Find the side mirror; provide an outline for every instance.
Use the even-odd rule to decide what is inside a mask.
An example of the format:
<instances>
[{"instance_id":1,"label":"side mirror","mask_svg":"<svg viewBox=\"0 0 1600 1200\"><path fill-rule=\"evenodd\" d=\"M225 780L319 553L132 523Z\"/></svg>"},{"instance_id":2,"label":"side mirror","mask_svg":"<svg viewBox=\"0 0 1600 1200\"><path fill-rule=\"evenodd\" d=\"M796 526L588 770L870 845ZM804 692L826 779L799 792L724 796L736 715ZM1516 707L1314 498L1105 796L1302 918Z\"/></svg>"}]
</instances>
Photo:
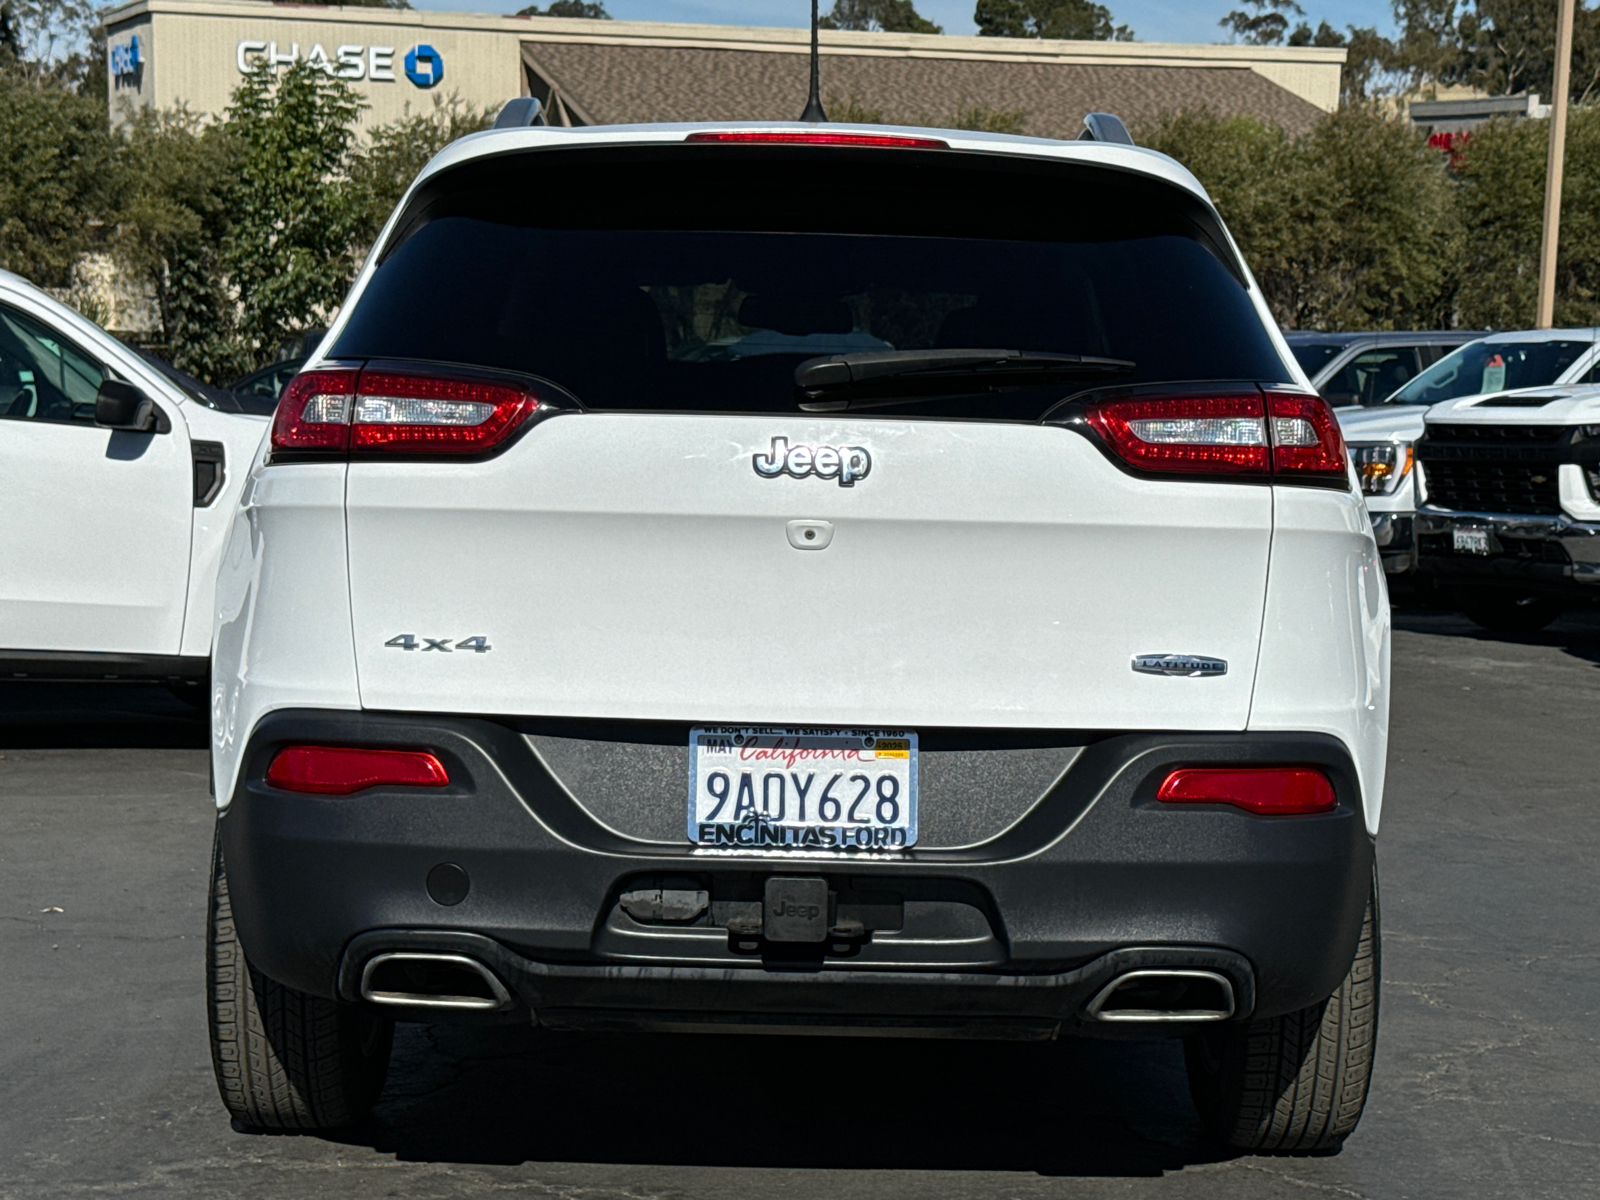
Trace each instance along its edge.
<instances>
[{"instance_id":1,"label":"side mirror","mask_svg":"<svg viewBox=\"0 0 1600 1200\"><path fill-rule=\"evenodd\" d=\"M161 426L166 423L155 403L133 385L107 377L100 385L95 399L95 424L99 427L134 432L162 432Z\"/></svg>"}]
</instances>

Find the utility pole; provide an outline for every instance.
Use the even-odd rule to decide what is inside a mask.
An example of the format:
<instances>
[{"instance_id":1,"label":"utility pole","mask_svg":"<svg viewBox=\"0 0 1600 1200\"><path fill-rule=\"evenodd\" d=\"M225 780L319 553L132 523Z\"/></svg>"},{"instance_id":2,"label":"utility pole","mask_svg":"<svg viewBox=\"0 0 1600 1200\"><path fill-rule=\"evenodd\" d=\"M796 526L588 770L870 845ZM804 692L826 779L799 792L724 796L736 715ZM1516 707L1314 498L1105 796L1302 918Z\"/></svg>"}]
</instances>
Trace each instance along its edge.
<instances>
[{"instance_id":1,"label":"utility pole","mask_svg":"<svg viewBox=\"0 0 1600 1200\"><path fill-rule=\"evenodd\" d=\"M1572 39L1575 0L1557 0L1558 6L1554 74L1540 264L1536 328L1551 328L1554 323L1555 280L1559 234Z\"/></svg>"}]
</instances>

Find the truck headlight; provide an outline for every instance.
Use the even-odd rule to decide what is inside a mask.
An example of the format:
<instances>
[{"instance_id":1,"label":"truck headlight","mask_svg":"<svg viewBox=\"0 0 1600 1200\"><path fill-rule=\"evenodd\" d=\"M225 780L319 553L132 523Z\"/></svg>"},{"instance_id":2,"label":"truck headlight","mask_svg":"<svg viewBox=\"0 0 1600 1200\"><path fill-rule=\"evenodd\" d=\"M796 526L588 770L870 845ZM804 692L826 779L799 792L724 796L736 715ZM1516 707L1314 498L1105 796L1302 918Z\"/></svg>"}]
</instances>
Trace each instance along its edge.
<instances>
[{"instance_id":1,"label":"truck headlight","mask_svg":"<svg viewBox=\"0 0 1600 1200\"><path fill-rule=\"evenodd\" d=\"M1395 491L1413 465L1413 447L1411 443L1382 443L1371 445L1356 445L1349 449L1364 493L1371 495L1389 495Z\"/></svg>"}]
</instances>

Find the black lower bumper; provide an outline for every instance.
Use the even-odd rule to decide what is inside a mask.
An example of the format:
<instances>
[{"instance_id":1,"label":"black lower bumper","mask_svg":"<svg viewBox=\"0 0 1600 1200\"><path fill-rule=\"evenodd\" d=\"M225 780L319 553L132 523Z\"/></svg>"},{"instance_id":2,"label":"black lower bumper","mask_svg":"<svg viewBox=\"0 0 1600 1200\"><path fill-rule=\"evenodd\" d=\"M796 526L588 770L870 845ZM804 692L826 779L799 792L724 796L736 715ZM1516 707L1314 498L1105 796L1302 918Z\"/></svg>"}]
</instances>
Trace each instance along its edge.
<instances>
[{"instance_id":1,"label":"black lower bumper","mask_svg":"<svg viewBox=\"0 0 1600 1200\"><path fill-rule=\"evenodd\" d=\"M1437 586L1453 588L1486 588L1550 596L1579 603L1600 598L1600 525L1554 516L1460 512L1426 508L1417 515L1417 576ZM1470 531L1479 538L1477 552L1456 549L1456 530Z\"/></svg>"},{"instance_id":2,"label":"black lower bumper","mask_svg":"<svg viewBox=\"0 0 1600 1200\"><path fill-rule=\"evenodd\" d=\"M1373 853L1350 756L1336 739L1316 734L1118 735L1095 738L1026 816L979 846L821 859L704 851L627 839L595 821L549 773L509 721L287 710L258 725L220 827L237 930L251 961L267 975L306 992L356 1000L365 965L382 953L425 951L465 955L490 967L517 999L549 1023L690 1026L707 1021L768 1025L843 1024L866 1018L879 1030L993 1023L1033 1032L1082 1023L1084 1005L1120 972L1153 966L1211 971L1231 981L1240 1017L1294 1011L1331 995L1350 966L1371 882ZM429 748L446 764L452 781L446 789L376 789L343 798L286 793L264 783L265 768L279 747L296 742ZM1174 766L1211 764L1316 764L1333 780L1339 805L1324 815L1268 818L1224 806L1160 804L1154 791ZM825 946L780 946L742 935L736 915L771 875L823 876L841 924ZM625 897L660 888L704 896L706 910L690 921L657 920ZM442 863L458 867L466 897L445 905L431 895L427 879Z\"/></svg>"}]
</instances>

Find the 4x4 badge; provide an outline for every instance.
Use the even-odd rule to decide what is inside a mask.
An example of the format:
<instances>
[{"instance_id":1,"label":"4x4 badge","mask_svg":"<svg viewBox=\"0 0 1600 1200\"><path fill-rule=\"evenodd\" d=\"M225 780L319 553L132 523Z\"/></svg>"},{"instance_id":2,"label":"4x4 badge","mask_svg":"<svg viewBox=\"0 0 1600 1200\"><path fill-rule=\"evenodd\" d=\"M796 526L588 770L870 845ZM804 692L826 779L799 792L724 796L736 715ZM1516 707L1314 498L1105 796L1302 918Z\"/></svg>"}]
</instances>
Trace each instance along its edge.
<instances>
[{"instance_id":1,"label":"4x4 badge","mask_svg":"<svg viewBox=\"0 0 1600 1200\"><path fill-rule=\"evenodd\" d=\"M765 478L775 478L783 473L798 478L811 475L826 479L836 478L842 487L850 487L870 473L873 461L866 448L859 446L790 446L786 437L774 437L769 454L757 452L753 455L753 467L757 474Z\"/></svg>"},{"instance_id":2,"label":"4x4 badge","mask_svg":"<svg viewBox=\"0 0 1600 1200\"><path fill-rule=\"evenodd\" d=\"M1141 673L1180 677L1224 676L1227 671L1227 661L1212 657L1176 654L1144 654L1134 656L1132 660L1132 670Z\"/></svg>"}]
</instances>

